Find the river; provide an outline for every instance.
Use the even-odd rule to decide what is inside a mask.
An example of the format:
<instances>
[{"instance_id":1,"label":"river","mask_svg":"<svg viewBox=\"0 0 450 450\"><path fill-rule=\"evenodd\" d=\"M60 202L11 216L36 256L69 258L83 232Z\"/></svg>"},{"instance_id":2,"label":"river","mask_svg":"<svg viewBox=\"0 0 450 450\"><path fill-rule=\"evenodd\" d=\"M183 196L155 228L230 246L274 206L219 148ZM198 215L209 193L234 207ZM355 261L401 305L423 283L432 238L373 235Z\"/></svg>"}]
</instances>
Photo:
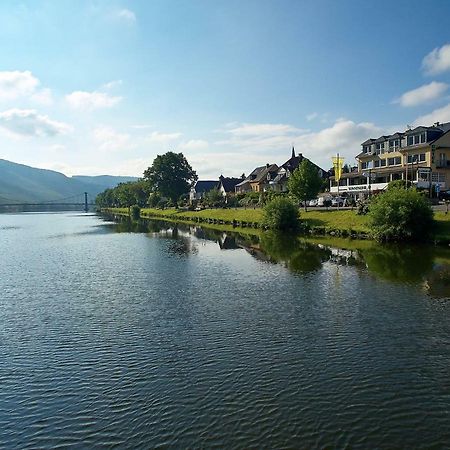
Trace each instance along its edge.
<instances>
[{"instance_id":1,"label":"river","mask_svg":"<svg viewBox=\"0 0 450 450\"><path fill-rule=\"evenodd\" d=\"M368 242L342 249L329 242L305 242L269 234L259 237L156 222L132 224L72 212L56 214L0 214L0 386L0 448L110 447L131 448L409 448L449 448L450 438L450 254L446 249L381 247Z\"/></svg>"}]
</instances>

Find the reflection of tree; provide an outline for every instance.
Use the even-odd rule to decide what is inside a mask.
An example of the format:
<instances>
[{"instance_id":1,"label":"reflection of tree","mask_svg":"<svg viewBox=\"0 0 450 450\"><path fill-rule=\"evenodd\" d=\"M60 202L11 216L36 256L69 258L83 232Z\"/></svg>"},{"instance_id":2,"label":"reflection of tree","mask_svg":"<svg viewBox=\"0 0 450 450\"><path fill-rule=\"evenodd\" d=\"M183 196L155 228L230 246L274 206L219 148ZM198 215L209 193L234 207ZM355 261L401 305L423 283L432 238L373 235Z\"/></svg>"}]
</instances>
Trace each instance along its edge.
<instances>
[{"instance_id":1,"label":"reflection of tree","mask_svg":"<svg viewBox=\"0 0 450 450\"><path fill-rule=\"evenodd\" d=\"M312 244L300 241L297 236L293 235L281 234L273 232L263 233L260 240L261 249L276 262L285 262L286 266L292 271L298 273L305 273L315 271L320 269L323 262L327 261L330 257L331 253L329 249Z\"/></svg>"},{"instance_id":2,"label":"reflection of tree","mask_svg":"<svg viewBox=\"0 0 450 450\"><path fill-rule=\"evenodd\" d=\"M369 270L386 280L404 282L420 282L427 273L433 270L433 252L431 247L410 247L388 246L374 246L361 252Z\"/></svg>"},{"instance_id":3,"label":"reflection of tree","mask_svg":"<svg viewBox=\"0 0 450 450\"><path fill-rule=\"evenodd\" d=\"M450 266L446 265L439 267L431 273L427 278L425 285L426 290L431 296L439 298L450 298Z\"/></svg>"}]
</instances>

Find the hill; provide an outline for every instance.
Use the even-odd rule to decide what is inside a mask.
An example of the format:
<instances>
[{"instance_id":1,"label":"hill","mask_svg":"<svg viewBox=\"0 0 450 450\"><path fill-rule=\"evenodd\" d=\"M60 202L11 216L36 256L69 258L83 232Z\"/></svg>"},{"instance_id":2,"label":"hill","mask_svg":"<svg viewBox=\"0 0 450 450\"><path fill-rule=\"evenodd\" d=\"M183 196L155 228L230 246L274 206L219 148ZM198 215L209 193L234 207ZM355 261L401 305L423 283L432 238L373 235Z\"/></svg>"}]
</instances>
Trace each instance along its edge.
<instances>
[{"instance_id":1,"label":"hill","mask_svg":"<svg viewBox=\"0 0 450 450\"><path fill-rule=\"evenodd\" d=\"M104 175L102 176L78 176L68 177L61 173L55 171L35 168L1 159L0 160L0 204L12 203L35 202L42 202L60 200L87 192L93 201L97 194L108 188L113 187L122 182L134 181L138 178L132 177L124 177Z\"/></svg>"}]
</instances>

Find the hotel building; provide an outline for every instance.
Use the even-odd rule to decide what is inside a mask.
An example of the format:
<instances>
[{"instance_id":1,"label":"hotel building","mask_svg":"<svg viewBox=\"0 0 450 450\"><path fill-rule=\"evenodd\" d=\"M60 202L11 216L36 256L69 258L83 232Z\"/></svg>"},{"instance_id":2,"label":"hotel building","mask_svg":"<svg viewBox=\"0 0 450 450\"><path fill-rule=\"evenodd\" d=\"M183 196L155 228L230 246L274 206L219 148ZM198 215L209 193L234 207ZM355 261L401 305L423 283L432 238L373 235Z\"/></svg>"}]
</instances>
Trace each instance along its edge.
<instances>
[{"instance_id":1,"label":"hotel building","mask_svg":"<svg viewBox=\"0 0 450 450\"><path fill-rule=\"evenodd\" d=\"M419 188L430 189L433 184L441 190L450 188L450 122L442 124L438 122L429 127L421 126L374 139L369 139L361 144L361 151L356 157L357 169L349 173L343 173L338 186L334 177L330 177L330 193L335 194L352 194L356 197L365 196L385 189L390 181L401 179L411 181Z\"/></svg>"}]
</instances>

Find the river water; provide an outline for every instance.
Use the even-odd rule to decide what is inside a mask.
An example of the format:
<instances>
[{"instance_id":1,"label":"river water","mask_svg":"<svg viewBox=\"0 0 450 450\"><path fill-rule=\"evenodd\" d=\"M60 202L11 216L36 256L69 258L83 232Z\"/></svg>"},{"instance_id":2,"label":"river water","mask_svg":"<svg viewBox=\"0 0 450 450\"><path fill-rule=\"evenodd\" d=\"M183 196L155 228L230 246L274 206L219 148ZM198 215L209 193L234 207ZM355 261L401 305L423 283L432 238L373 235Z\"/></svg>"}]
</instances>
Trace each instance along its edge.
<instances>
[{"instance_id":1,"label":"river water","mask_svg":"<svg viewBox=\"0 0 450 450\"><path fill-rule=\"evenodd\" d=\"M450 436L450 254L448 250L427 248L386 248L363 242L360 249L331 247L268 234L261 238L151 222L147 224L114 223L93 215L68 213L0 215L0 448L108 447L131 448L425 448L449 448Z\"/></svg>"}]
</instances>

